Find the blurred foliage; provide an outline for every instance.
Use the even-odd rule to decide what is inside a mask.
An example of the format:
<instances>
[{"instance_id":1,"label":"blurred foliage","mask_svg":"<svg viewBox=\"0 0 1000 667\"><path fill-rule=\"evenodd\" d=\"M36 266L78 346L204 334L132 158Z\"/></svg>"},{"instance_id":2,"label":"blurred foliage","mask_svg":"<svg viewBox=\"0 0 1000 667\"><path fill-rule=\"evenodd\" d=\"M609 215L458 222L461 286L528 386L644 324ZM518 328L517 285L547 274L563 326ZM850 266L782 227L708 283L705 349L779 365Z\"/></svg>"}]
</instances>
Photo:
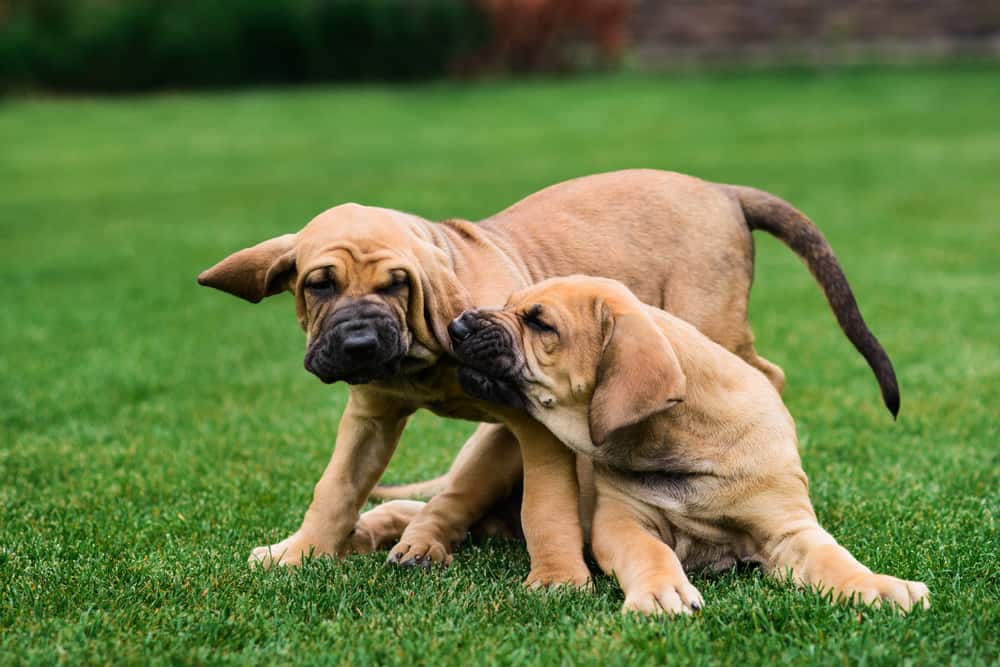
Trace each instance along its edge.
<instances>
[{"instance_id":1,"label":"blurred foliage","mask_svg":"<svg viewBox=\"0 0 1000 667\"><path fill-rule=\"evenodd\" d=\"M16 0L0 6L0 88L42 88L71 91L127 91L169 87L196 87L317 81L410 80L442 76L457 56L474 49L487 37L486 22L467 0L94 0Z\"/></svg>"}]
</instances>

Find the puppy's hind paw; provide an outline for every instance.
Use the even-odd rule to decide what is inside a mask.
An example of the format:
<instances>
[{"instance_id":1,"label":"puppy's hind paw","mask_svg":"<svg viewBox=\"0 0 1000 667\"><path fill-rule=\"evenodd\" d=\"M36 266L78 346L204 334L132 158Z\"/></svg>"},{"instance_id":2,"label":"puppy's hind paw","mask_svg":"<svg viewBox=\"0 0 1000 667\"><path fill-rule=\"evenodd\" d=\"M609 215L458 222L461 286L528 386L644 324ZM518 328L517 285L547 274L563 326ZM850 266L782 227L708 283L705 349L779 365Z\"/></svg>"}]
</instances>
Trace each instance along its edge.
<instances>
[{"instance_id":1,"label":"puppy's hind paw","mask_svg":"<svg viewBox=\"0 0 1000 667\"><path fill-rule=\"evenodd\" d=\"M524 586L531 590L541 590L564 587L585 591L593 591L593 583L590 571L585 565L578 567L556 568L533 568L524 582Z\"/></svg>"},{"instance_id":2,"label":"puppy's hind paw","mask_svg":"<svg viewBox=\"0 0 1000 667\"><path fill-rule=\"evenodd\" d=\"M386 563L408 567L419 567L425 569L429 569L435 566L447 567L451 564L453 557L442 544L438 543L423 542L414 544L399 543L390 551Z\"/></svg>"},{"instance_id":3,"label":"puppy's hind paw","mask_svg":"<svg viewBox=\"0 0 1000 667\"><path fill-rule=\"evenodd\" d=\"M843 590L838 591L836 597L841 600L848 600L857 601L863 604L878 607L884 602L891 604L902 613L906 613L916 606L926 609L930 608L929 591L926 585L921 582L907 581L886 575L874 574L867 574L851 579Z\"/></svg>"}]
</instances>

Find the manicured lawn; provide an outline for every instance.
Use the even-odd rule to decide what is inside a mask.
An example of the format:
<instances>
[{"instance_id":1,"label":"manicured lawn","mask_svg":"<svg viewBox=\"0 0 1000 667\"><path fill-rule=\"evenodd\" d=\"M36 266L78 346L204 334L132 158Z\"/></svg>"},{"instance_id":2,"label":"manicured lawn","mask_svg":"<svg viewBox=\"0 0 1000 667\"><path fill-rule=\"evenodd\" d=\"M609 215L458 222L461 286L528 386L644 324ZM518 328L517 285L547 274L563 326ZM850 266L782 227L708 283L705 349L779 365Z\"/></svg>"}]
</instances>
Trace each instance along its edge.
<instances>
[{"instance_id":1,"label":"manicured lawn","mask_svg":"<svg viewBox=\"0 0 1000 667\"><path fill-rule=\"evenodd\" d=\"M0 663L92 663L611 664L662 663L995 664L1000 658L1000 580L998 418L1000 379L1000 69L966 67L811 73L717 74L429 87L275 91L143 98L7 101L0 114ZM313 214L345 199L400 208L431 217L482 217L543 186L572 176L630 166L661 167L774 190L811 214L836 247L867 318L897 364L904 403L895 424L881 405L875 380L842 335L806 269L778 242L758 234L758 270L751 315L761 352L788 372L787 401L798 422L804 462L821 522L871 568L929 584L934 608L903 618L890 612L839 607L765 579L753 570L693 578L708 602L699 618L672 621L623 618L614 582L599 577L596 594L531 594L520 589L528 561L522 545L497 541L463 546L449 571L426 574L383 566L384 554L312 564L300 571L249 572L244 561L252 546L274 542L296 528L332 446L346 387L326 388L302 369L303 340L287 296L254 306L195 285L196 273L234 249L302 226ZM473 425L419 414L412 421L386 479L397 483L442 472Z\"/></svg>"}]
</instances>

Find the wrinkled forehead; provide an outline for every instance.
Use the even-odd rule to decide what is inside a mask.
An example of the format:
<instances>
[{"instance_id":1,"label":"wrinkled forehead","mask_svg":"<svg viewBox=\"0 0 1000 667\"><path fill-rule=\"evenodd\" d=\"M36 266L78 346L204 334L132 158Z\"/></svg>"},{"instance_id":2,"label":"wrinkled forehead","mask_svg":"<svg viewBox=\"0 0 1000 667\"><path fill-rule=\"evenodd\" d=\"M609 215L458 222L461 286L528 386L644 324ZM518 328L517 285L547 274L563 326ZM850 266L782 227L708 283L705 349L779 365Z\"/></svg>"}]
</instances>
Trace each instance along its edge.
<instances>
[{"instance_id":1,"label":"wrinkled forehead","mask_svg":"<svg viewBox=\"0 0 1000 667\"><path fill-rule=\"evenodd\" d=\"M308 223L298 235L297 250L297 259L301 269L307 271L312 267L335 261L350 264L369 264L400 258L410 245L413 237L412 224L404 215L391 210L352 204L346 204L325 211Z\"/></svg>"},{"instance_id":2,"label":"wrinkled forehead","mask_svg":"<svg viewBox=\"0 0 1000 667\"><path fill-rule=\"evenodd\" d=\"M518 309L527 309L540 306L542 310L572 311L588 305L593 302L594 296L590 290L585 289L580 286L562 279L550 279L514 293L508 301L508 306Z\"/></svg>"},{"instance_id":3,"label":"wrinkled forehead","mask_svg":"<svg viewBox=\"0 0 1000 667\"><path fill-rule=\"evenodd\" d=\"M596 304L606 304L614 309L629 308L639 301L624 284L614 280L595 276L573 275L544 280L513 295L509 303L513 305L515 301L522 303L533 300L541 303L560 304L565 308L571 310L585 309L591 311Z\"/></svg>"}]
</instances>

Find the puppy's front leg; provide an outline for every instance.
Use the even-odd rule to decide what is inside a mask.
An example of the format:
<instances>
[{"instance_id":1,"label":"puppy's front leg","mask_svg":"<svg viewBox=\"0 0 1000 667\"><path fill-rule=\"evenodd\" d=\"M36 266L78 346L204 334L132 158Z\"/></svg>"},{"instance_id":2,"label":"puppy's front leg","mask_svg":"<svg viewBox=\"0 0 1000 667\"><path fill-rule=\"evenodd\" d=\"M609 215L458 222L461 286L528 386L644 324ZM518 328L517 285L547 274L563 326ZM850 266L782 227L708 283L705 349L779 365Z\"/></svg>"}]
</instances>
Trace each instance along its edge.
<instances>
[{"instance_id":1,"label":"puppy's front leg","mask_svg":"<svg viewBox=\"0 0 1000 667\"><path fill-rule=\"evenodd\" d=\"M448 565L451 561L451 547L465 537L471 525L485 514L494 502L508 494L522 476L521 454L517 440L507 428L498 424L481 424L460 451L447 476L447 485L442 492L434 496L406 528L398 543L389 554L388 562L404 565L429 567L435 564Z\"/></svg>"},{"instance_id":2,"label":"puppy's front leg","mask_svg":"<svg viewBox=\"0 0 1000 667\"><path fill-rule=\"evenodd\" d=\"M250 564L270 567L276 565L299 566L305 556L344 555L352 549L350 538L368 495L383 473L395 449L409 413L364 394L363 390L352 389L348 404L340 421L334 453L315 489L312 501L299 530L277 544L255 548L248 559Z\"/></svg>"},{"instance_id":3,"label":"puppy's front leg","mask_svg":"<svg viewBox=\"0 0 1000 667\"><path fill-rule=\"evenodd\" d=\"M677 556L669 546L650 531L628 500L602 482L598 473L597 494L591 541L594 554L603 571L617 578L625 596L622 612L637 612L643 614L690 614L703 608L704 602L700 593L689 581Z\"/></svg>"},{"instance_id":4,"label":"puppy's front leg","mask_svg":"<svg viewBox=\"0 0 1000 667\"><path fill-rule=\"evenodd\" d=\"M566 584L582 588L590 585L590 573L583 558L583 534L579 514L579 487L577 478L575 454L564 445L543 426L534 420L522 418L508 424L520 443L524 467L524 485L522 511L522 526L531 561L531 570L524 584L534 589L551 585Z\"/></svg>"}]
</instances>

